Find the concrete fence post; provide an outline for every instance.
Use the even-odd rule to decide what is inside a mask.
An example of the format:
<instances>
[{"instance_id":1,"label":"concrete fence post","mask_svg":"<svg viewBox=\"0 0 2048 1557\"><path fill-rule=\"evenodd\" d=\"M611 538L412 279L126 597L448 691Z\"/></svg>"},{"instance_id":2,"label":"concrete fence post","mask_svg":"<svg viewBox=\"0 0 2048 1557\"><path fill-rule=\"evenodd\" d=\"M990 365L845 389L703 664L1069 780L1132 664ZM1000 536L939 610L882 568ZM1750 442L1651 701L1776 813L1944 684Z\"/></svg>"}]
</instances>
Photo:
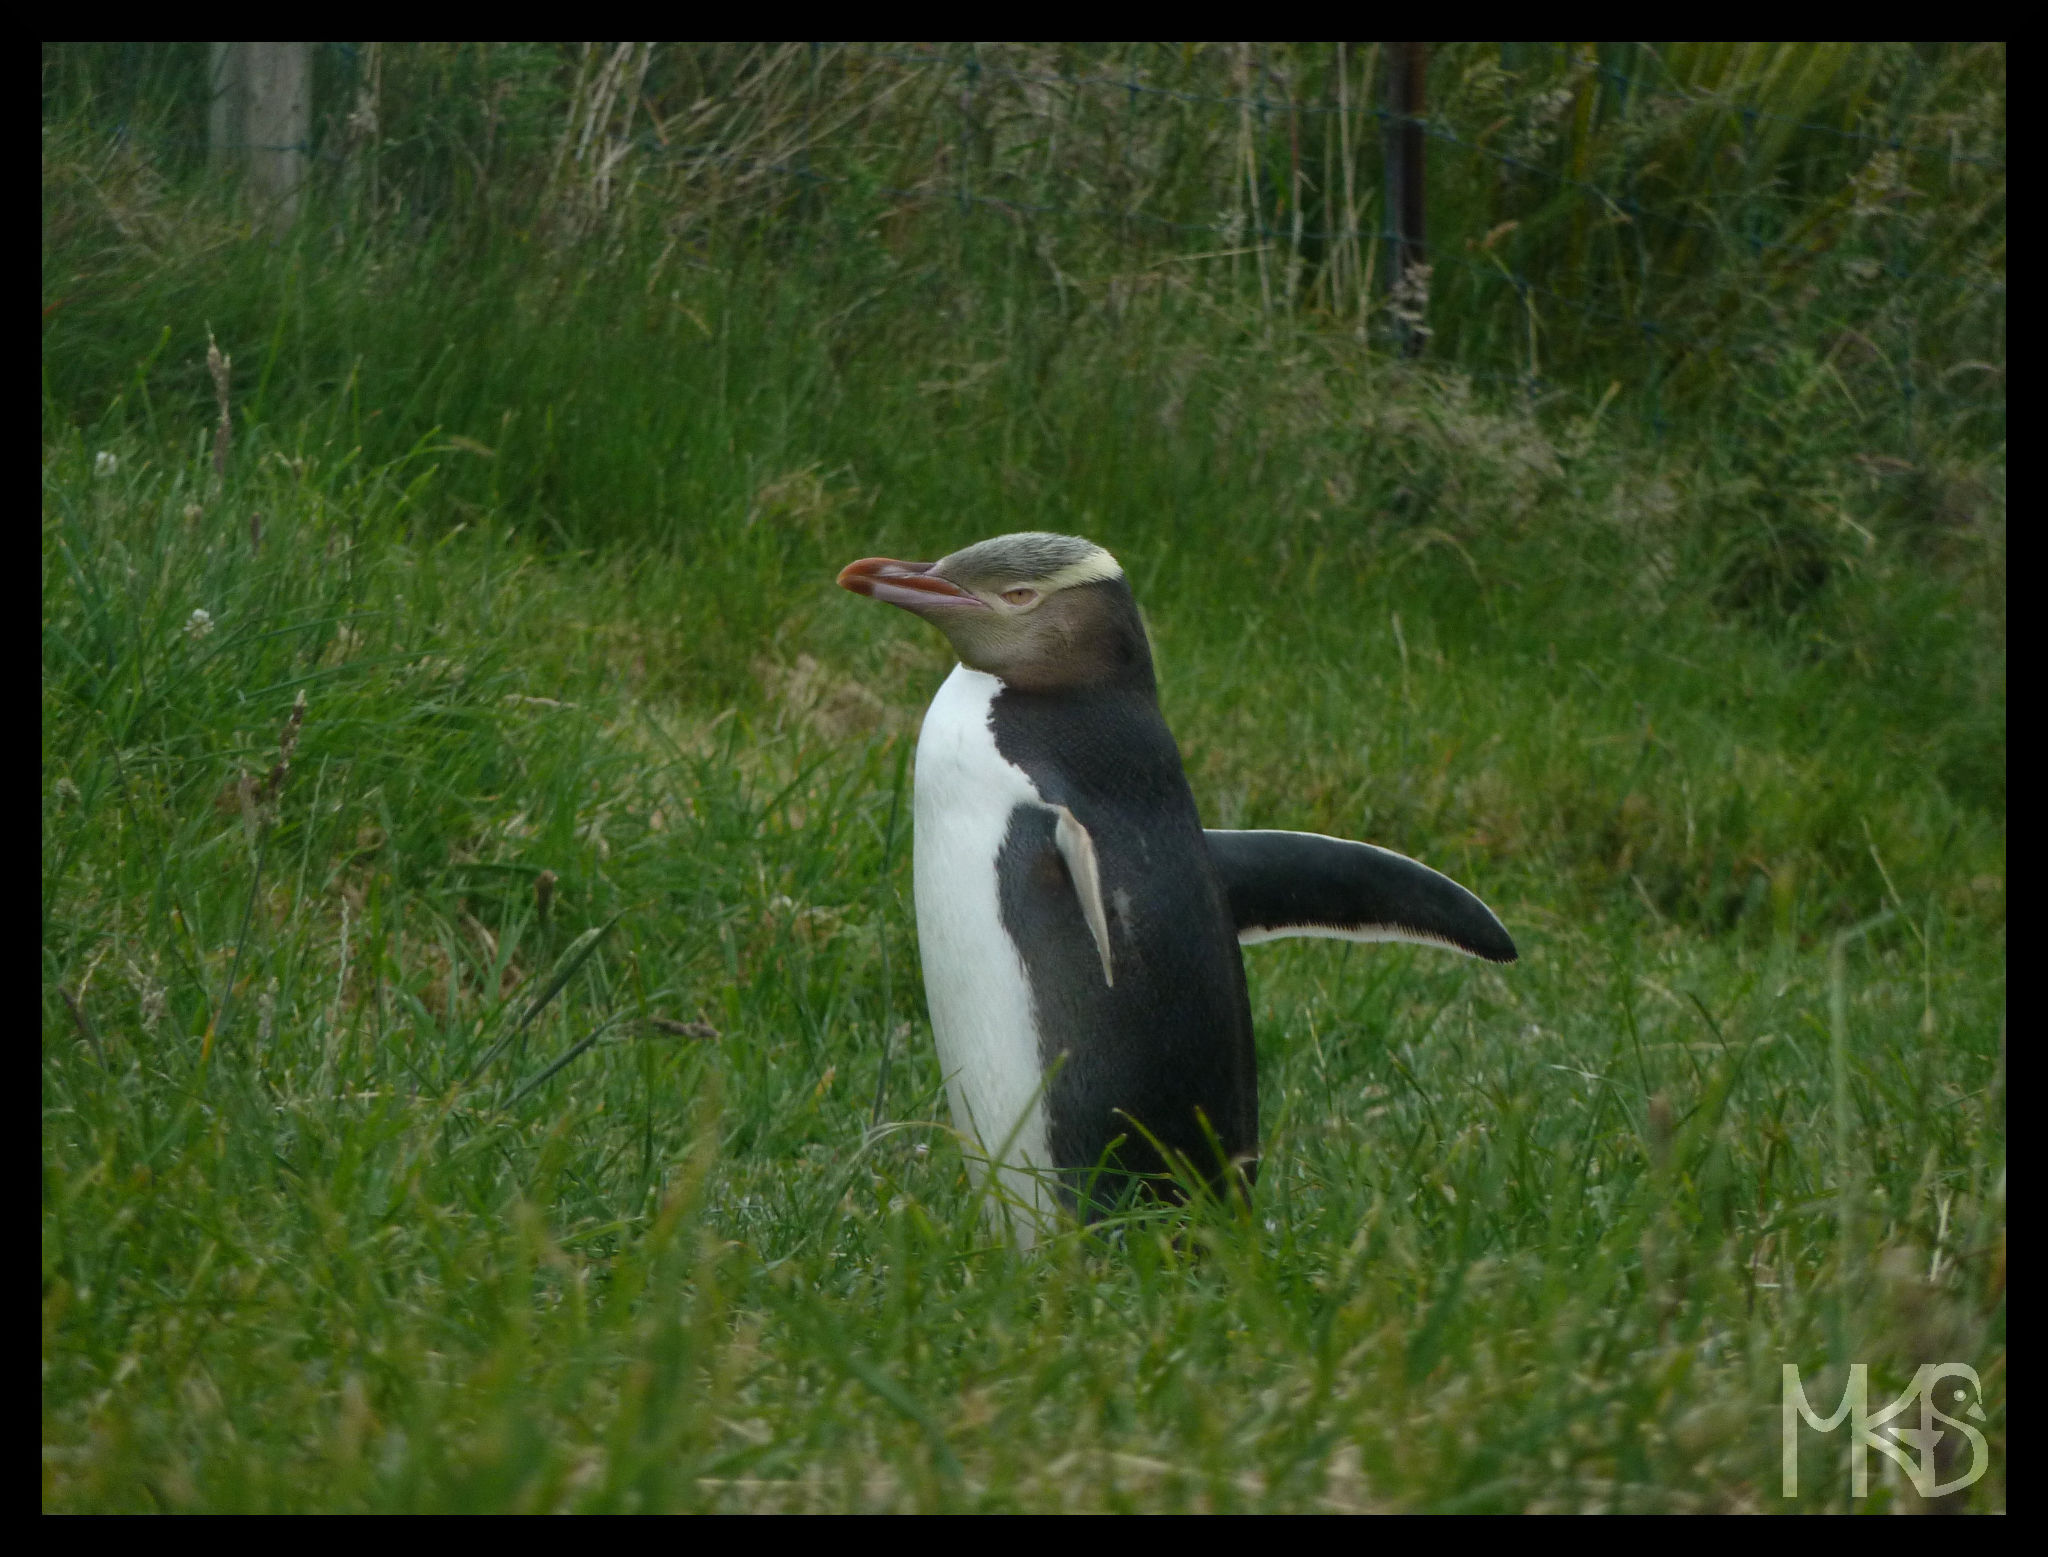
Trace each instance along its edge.
<instances>
[{"instance_id":1,"label":"concrete fence post","mask_svg":"<svg viewBox=\"0 0 2048 1557\"><path fill-rule=\"evenodd\" d=\"M210 50L209 140L211 160L218 170L243 173L259 204L263 223L273 231L284 231L296 220L306 175L311 127L311 43L300 42L214 43Z\"/></svg>"}]
</instances>

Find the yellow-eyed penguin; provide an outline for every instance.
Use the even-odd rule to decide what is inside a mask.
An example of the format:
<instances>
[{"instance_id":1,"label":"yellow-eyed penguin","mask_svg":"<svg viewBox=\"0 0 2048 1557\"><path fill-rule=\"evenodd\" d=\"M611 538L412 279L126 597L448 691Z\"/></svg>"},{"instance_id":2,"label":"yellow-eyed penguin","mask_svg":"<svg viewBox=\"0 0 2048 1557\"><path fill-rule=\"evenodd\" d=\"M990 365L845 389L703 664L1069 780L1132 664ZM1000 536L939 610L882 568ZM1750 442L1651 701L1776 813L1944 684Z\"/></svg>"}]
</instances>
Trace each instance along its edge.
<instances>
[{"instance_id":1,"label":"yellow-eyed penguin","mask_svg":"<svg viewBox=\"0 0 2048 1557\"><path fill-rule=\"evenodd\" d=\"M1166 1175L1161 1148L1220 1186L1228 1172L1256 1170L1258 1107L1253 1035L1239 945L1285 936L1424 942L1504 963L1517 957L1509 934L1474 894L1424 865L1372 845L1286 831L1204 831L1173 738L1160 713L1148 639L1122 568L1107 551L1081 538L1029 531L985 540L932 563L863 558L838 574L842 588L913 611L942 630L961 660L928 708L915 754L914 897L929 1012L955 1125L995 1165L1014 1232L1028 1248L1057 1204L1089 1215L1118 1200L1133 1175Z\"/></svg>"}]
</instances>

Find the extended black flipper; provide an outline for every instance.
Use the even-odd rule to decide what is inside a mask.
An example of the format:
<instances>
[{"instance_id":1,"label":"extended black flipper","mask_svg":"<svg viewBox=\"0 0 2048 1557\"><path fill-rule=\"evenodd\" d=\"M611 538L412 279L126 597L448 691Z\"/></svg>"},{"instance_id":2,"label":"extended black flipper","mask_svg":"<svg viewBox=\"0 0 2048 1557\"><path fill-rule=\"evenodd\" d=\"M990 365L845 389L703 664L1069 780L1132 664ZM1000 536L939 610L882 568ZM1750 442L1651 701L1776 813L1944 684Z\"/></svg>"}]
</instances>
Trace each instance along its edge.
<instances>
[{"instance_id":1,"label":"extended black flipper","mask_svg":"<svg viewBox=\"0 0 2048 1557\"><path fill-rule=\"evenodd\" d=\"M1516 947L1498 919L1474 894L1442 874L1411 859L1376 846L1309 833L1270 830L1205 832L1225 888L1241 945L1294 935L1361 941L1404 941L1441 945L1466 954L1504 963L1516 961Z\"/></svg>"}]
</instances>

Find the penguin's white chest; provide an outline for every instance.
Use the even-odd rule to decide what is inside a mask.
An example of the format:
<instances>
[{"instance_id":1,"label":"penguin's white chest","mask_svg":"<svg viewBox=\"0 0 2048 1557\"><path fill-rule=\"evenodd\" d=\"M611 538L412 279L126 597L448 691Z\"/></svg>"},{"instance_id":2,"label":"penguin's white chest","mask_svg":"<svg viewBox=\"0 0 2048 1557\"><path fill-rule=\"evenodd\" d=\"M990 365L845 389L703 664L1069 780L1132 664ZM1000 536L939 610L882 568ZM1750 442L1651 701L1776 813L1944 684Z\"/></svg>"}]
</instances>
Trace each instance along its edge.
<instances>
[{"instance_id":1,"label":"penguin's white chest","mask_svg":"<svg viewBox=\"0 0 2048 1557\"><path fill-rule=\"evenodd\" d=\"M969 1138L977 1182L985 1180L986 1164L1001 1158L1000 1184L1019 1238L1028 1247L1053 1198L1042 1176L1049 1163L1040 1053L1028 972L1002 921L996 865L1016 806L1045 804L1027 774L1000 754L990 724L991 702L1004 685L997 677L957 666L927 710L916 753L914 796L914 878L916 914L929 1011L955 1126Z\"/></svg>"}]
</instances>

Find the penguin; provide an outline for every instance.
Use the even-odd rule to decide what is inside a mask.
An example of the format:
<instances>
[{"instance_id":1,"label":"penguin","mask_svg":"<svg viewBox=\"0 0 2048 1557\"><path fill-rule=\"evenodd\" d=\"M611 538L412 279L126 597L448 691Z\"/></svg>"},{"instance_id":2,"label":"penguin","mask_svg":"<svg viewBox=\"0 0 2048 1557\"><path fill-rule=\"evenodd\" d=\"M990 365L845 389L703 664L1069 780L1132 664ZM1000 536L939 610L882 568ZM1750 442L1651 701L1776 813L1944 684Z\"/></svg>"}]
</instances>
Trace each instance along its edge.
<instances>
[{"instance_id":1,"label":"penguin","mask_svg":"<svg viewBox=\"0 0 2048 1557\"><path fill-rule=\"evenodd\" d=\"M1376 846L1303 832L1205 830L1159 704L1149 640L1122 567L1108 551L1080 537L1027 531L984 540L930 563L866 557L840 571L839 586L922 616L945 635L959 660L926 711L915 754L913 806L914 902L929 1014L954 1124L966 1144L975 1181L1025 1249L1068 1214L1092 1221L1138 1192L1174 1193L1191 1173L1219 1193L1257 1173L1258 1082L1241 946L1287 936L1421 942L1505 964L1517 957L1507 930L1472 892L1418 862Z\"/></svg>"}]
</instances>

